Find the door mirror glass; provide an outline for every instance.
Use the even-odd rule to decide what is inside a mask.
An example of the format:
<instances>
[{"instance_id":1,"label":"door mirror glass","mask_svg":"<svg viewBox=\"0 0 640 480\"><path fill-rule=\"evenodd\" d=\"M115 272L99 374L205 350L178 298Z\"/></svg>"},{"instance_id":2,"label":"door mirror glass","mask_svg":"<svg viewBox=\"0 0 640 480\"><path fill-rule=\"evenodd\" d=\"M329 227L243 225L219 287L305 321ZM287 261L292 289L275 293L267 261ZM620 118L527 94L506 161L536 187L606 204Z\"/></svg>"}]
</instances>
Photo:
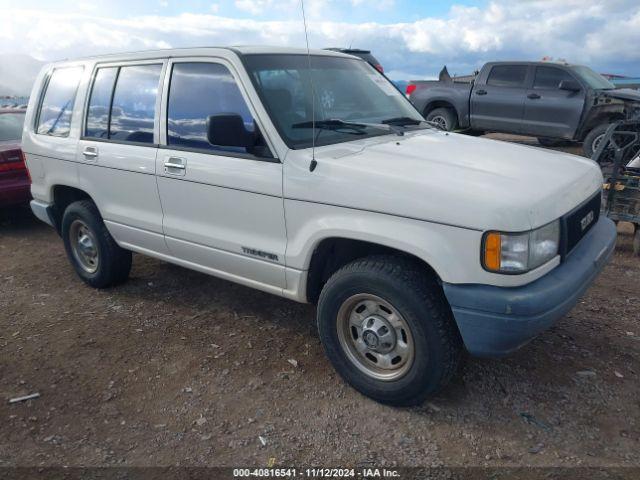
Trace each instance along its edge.
<instances>
[{"instance_id":1,"label":"door mirror glass","mask_svg":"<svg viewBox=\"0 0 640 480\"><path fill-rule=\"evenodd\" d=\"M559 85L559 89L572 92L576 92L581 90L581 88L577 81L573 80L562 80Z\"/></svg>"},{"instance_id":2,"label":"door mirror glass","mask_svg":"<svg viewBox=\"0 0 640 480\"><path fill-rule=\"evenodd\" d=\"M211 115L207 117L207 139L210 144L215 145L234 147L249 148L253 147L256 142L256 138L255 134L247 129L241 116L237 114L218 114L216 115Z\"/></svg>"}]
</instances>

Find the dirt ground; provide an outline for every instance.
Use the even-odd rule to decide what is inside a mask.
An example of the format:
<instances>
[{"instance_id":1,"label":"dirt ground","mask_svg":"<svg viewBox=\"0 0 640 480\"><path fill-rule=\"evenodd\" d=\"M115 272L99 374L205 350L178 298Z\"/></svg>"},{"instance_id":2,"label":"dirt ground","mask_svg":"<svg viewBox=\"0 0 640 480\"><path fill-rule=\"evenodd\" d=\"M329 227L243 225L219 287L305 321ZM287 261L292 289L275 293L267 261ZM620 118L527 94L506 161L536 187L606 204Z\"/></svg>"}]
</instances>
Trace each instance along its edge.
<instances>
[{"instance_id":1,"label":"dirt ground","mask_svg":"<svg viewBox=\"0 0 640 480\"><path fill-rule=\"evenodd\" d=\"M575 309L547 332L509 358L498 360L467 359L455 383L419 408L401 409L382 406L356 393L338 377L323 354L314 326L314 307L301 305L136 254L129 283L101 292L85 286L71 270L61 241L51 229L26 214L21 220L0 224L0 466L113 465L265 466L272 457L278 465L353 466L525 466L640 466L640 259L631 256L631 226L621 224L618 247L613 260ZM41 397L13 405L8 399L36 392Z\"/></svg>"}]
</instances>

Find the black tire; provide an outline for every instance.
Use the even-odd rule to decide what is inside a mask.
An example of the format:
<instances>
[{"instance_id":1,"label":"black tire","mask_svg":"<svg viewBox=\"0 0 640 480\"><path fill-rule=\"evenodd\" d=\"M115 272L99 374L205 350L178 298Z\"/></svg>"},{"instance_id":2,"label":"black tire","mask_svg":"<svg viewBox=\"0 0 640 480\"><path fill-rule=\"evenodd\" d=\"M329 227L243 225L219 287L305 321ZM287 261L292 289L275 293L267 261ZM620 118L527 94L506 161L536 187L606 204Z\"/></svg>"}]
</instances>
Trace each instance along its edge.
<instances>
[{"instance_id":1,"label":"black tire","mask_svg":"<svg viewBox=\"0 0 640 480\"><path fill-rule=\"evenodd\" d=\"M458 125L456 112L449 108L441 107L433 110L428 113L425 118L427 121L436 123L441 125L442 130L448 131L452 131L456 129Z\"/></svg>"},{"instance_id":2,"label":"black tire","mask_svg":"<svg viewBox=\"0 0 640 480\"><path fill-rule=\"evenodd\" d=\"M635 231L633 241L633 254L636 256L640 256L640 225L636 224L635 227Z\"/></svg>"},{"instance_id":3,"label":"black tire","mask_svg":"<svg viewBox=\"0 0 640 480\"><path fill-rule=\"evenodd\" d=\"M610 125L611 124L603 124L594 128L588 133L584 139L583 144L583 151L586 157L592 158L596 150L599 138L603 136Z\"/></svg>"},{"instance_id":4,"label":"black tire","mask_svg":"<svg viewBox=\"0 0 640 480\"><path fill-rule=\"evenodd\" d=\"M537 139L539 144L545 147L553 147L561 145L564 143L564 140L555 138L545 137L538 137Z\"/></svg>"},{"instance_id":5,"label":"black tire","mask_svg":"<svg viewBox=\"0 0 640 480\"><path fill-rule=\"evenodd\" d=\"M67 256L79 277L87 284L95 288L105 288L122 283L128 278L132 262L132 252L119 247L108 231L95 204L89 200L83 200L72 203L68 206L63 214L61 230ZM95 241L95 251L97 251L97 262L95 272L89 272L83 266L72 246L71 234L72 226L79 224L86 226Z\"/></svg>"},{"instance_id":6,"label":"black tire","mask_svg":"<svg viewBox=\"0 0 640 480\"><path fill-rule=\"evenodd\" d=\"M317 315L319 335L327 355L336 370L346 381L363 394L381 403L399 406L418 405L428 396L438 391L448 383L457 371L461 358L463 343L448 304L440 287L416 262L404 257L381 255L356 260L334 273L324 286L319 299ZM409 328L414 347L413 359L402 376L392 380L380 380L362 372L341 344L338 333L340 308L353 297L360 294L374 295L388 302L403 318Z\"/></svg>"}]
</instances>

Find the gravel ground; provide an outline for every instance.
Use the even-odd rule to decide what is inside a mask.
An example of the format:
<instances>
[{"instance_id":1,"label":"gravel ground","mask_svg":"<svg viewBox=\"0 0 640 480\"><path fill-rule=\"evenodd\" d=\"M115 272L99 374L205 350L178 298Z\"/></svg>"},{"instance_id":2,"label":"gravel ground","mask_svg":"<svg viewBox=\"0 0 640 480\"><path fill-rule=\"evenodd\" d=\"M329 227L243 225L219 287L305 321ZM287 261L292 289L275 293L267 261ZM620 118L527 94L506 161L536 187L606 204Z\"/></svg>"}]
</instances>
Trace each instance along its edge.
<instances>
[{"instance_id":1,"label":"gravel ground","mask_svg":"<svg viewBox=\"0 0 640 480\"><path fill-rule=\"evenodd\" d=\"M314 307L301 305L136 254L129 283L102 292L87 287L76 277L66 259L62 243L53 230L27 215L16 221L1 221L0 233L0 466L113 465L265 466L270 458L280 465L401 466L640 466L640 260L631 256L631 228L621 223L618 248L612 261L576 308L550 330L507 359L497 360L467 359L453 385L419 408L399 409L376 404L345 385L324 357L314 326ZM11 405L7 399L36 392L40 398Z\"/></svg>"}]
</instances>

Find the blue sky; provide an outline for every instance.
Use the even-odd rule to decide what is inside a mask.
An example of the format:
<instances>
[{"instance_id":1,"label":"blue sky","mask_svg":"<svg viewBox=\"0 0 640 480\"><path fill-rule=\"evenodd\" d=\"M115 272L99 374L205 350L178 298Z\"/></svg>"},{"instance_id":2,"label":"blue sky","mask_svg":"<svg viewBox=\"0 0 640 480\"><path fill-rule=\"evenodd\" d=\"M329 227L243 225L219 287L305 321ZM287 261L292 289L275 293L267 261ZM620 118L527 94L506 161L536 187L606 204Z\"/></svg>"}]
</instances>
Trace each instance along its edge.
<instances>
[{"instance_id":1,"label":"blue sky","mask_svg":"<svg viewBox=\"0 0 640 480\"><path fill-rule=\"evenodd\" d=\"M427 78L435 76L445 63L453 73L468 73L487 61L513 59L536 60L546 56L589 65L600 71L640 76L640 0L460 0L438 1L401 0L305 0L312 48L348 46L370 49L379 59L391 77L397 79ZM18 9L16 1L0 0L3 17L12 19L0 28L0 53L28 54L43 61L120 51L191 46L248 44L304 46L299 0L176 0L108 1L104 0L56 1L20 0Z\"/></svg>"}]
</instances>

